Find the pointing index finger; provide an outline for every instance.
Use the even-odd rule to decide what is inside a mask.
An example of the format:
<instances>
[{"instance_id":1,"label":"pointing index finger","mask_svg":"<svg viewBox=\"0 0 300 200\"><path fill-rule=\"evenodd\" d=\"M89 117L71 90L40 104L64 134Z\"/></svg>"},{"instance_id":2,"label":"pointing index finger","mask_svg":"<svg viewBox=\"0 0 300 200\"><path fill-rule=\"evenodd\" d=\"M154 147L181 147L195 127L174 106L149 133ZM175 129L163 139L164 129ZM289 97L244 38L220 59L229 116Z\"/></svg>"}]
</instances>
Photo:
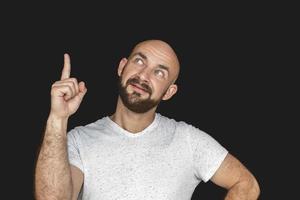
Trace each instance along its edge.
<instances>
[{"instance_id":1,"label":"pointing index finger","mask_svg":"<svg viewBox=\"0 0 300 200\"><path fill-rule=\"evenodd\" d=\"M70 57L66 52L64 55L64 65L61 76L61 80L62 80L66 79L70 77L71 68L71 64Z\"/></svg>"}]
</instances>

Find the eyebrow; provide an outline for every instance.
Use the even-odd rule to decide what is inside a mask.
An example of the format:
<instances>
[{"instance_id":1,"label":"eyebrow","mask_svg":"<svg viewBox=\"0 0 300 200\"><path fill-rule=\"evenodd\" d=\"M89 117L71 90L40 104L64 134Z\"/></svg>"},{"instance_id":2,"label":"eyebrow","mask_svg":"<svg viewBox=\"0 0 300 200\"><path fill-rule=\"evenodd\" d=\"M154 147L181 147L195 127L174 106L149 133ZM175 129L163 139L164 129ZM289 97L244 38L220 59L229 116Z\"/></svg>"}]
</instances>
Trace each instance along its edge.
<instances>
[{"instance_id":1,"label":"eyebrow","mask_svg":"<svg viewBox=\"0 0 300 200\"><path fill-rule=\"evenodd\" d=\"M168 72L169 72L169 68L167 66L163 65L159 65L159 68L166 70Z\"/></svg>"},{"instance_id":2,"label":"eyebrow","mask_svg":"<svg viewBox=\"0 0 300 200\"><path fill-rule=\"evenodd\" d=\"M137 56L137 55L141 57L146 60L147 60L147 56L140 52L136 52L138 53L135 53L131 56L133 57ZM169 67L168 67L164 65L160 64L157 66L161 69L166 70L169 74Z\"/></svg>"},{"instance_id":3,"label":"eyebrow","mask_svg":"<svg viewBox=\"0 0 300 200\"><path fill-rule=\"evenodd\" d=\"M131 56L133 57L137 56L137 55L141 57L146 60L147 60L147 56L140 52L136 52L138 53L135 53Z\"/></svg>"}]
</instances>

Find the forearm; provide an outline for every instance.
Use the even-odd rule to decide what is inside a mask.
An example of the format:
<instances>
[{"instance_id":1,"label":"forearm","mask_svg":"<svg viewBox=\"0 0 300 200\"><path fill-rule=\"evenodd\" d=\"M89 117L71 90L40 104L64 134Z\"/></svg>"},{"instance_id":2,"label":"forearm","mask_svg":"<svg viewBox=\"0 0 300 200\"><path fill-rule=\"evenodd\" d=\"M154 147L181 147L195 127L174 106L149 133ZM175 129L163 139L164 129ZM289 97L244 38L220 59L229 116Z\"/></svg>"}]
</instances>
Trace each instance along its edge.
<instances>
[{"instance_id":1,"label":"forearm","mask_svg":"<svg viewBox=\"0 0 300 200\"><path fill-rule=\"evenodd\" d=\"M49 116L46 127L44 137L38 157L36 166L35 179L35 194L37 200L71 199L72 191L72 183L70 166L68 161L67 146L67 137L66 133L67 129L67 119L57 119L53 117Z\"/></svg>"},{"instance_id":2,"label":"forearm","mask_svg":"<svg viewBox=\"0 0 300 200\"><path fill-rule=\"evenodd\" d=\"M243 181L239 182L233 186L229 189L227 195L226 194L225 200L257 200L259 196L260 192L260 190L257 181L254 179L250 181Z\"/></svg>"}]
</instances>

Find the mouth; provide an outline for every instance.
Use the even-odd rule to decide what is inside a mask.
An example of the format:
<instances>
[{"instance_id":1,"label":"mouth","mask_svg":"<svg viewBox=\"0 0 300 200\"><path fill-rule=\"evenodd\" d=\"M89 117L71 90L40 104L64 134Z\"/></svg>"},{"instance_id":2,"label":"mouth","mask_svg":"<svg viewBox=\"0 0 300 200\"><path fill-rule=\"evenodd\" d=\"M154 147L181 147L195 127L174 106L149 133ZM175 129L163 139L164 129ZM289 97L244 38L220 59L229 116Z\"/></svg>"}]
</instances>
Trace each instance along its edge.
<instances>
[{"instance_id":1,"label":"mouth","mask_svg":"<svg viewBox=\"0 0 300 200\"><path fill-rule=\"evenodd\" d=\"M139 92L147 93L149 92L137 84L130 84L135 90Z\"/></svg>"}]
</instances>

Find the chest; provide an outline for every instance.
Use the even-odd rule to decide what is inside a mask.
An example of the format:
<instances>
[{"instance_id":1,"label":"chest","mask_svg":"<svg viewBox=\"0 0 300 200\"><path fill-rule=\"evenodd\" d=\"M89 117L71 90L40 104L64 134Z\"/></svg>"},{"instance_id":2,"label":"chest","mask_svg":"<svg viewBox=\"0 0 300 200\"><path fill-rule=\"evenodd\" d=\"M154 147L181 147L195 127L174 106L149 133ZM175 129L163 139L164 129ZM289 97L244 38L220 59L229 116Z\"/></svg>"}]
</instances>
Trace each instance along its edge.
<instances>
[{"instance_id":1,"label":"chest","mask_svg":"<svg viewBox=\"0 0 300 200\"><path fill-rule=\"evenodd\" d=\"M85 168L85 178L94 179L96 178L102 182L107 181L122 184L134 185L134 184L160 182L164 182L166 183L171 180L176 182L176 179L180 179L188 173L190 173L192 167L190 153L188 150L188 146L183 142L177 142L173 141L172 143L143 144L135 142L112 142L104 144L92 145L85 149L85 154L83 161Z\"/></svg>"}]
</instances>

